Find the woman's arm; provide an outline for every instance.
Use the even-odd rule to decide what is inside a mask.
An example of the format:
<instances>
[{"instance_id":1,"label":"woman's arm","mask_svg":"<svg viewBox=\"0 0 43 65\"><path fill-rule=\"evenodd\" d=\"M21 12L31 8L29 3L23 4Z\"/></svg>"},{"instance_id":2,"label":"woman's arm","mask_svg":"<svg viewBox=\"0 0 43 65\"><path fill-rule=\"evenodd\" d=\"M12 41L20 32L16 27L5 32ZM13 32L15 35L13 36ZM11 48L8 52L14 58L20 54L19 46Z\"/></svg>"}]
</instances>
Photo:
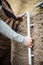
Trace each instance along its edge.
<instances>
[{"instance_id":1,"label":"woman's arm","mask_svg":"<svg viewBox=\"0 0 43 65\"><path fill-rule=\"evenodd\" d=\"M0 33L1 33L6 36L12 40L14 40L18 42L23 43L25 42L25 37L19 34L18 34L9 27L4 21L0 20Z\"/></svg>"},{"instance_id":2,"label":"woman's arm","mask_svg":"<svg viewBox=\"0 0 43 65\"><path fill-rule=\"evenodd\" d=\"M26 37L23 36L17 33L10 28L4 21L0 20L0 33L1 33L9 38L14 41L14 40L25 45L26 46L32 47L32 41L31 37L26 36Z\"/></svg>"}]
</instances>

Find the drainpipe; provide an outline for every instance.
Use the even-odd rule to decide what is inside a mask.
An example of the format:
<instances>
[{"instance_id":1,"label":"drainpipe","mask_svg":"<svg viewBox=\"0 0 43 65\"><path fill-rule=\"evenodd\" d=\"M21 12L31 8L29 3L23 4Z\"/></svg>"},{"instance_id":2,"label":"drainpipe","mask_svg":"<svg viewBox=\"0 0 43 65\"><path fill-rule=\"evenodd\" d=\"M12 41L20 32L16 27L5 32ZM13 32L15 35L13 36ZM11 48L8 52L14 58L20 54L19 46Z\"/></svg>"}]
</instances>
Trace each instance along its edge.
<instances>
[{"instance_id":1,"label":"drainpipe","mask_svg":"<svg viewBox=\"0 0 43 65\"><path fill-rule=\"evenodd\" d=\"M30 38L30 13L29 15L28 10L26 14L27 16L27 33ZM29 65L32 65L32 61L31 56L32 58L31 49L29 46L28 51L28 59Z\"/></svg>"}]
</instances>

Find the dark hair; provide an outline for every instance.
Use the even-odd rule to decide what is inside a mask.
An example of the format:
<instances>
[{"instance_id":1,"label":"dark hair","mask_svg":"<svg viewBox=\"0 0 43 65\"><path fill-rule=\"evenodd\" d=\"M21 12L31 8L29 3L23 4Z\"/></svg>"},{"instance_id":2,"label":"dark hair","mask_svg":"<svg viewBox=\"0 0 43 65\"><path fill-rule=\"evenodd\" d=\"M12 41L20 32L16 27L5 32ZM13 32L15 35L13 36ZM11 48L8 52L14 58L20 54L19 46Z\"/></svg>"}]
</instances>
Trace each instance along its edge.
<instances>
[{"instance_id":1,"label":"dark hair","mask_svg":"<svg viewBox=\"0 0 43 65\"><path fill-rule=\"evenodd\" d=\"M2 5L2 1L0 0L0 5Z\"/></svg>"}]
</instances>

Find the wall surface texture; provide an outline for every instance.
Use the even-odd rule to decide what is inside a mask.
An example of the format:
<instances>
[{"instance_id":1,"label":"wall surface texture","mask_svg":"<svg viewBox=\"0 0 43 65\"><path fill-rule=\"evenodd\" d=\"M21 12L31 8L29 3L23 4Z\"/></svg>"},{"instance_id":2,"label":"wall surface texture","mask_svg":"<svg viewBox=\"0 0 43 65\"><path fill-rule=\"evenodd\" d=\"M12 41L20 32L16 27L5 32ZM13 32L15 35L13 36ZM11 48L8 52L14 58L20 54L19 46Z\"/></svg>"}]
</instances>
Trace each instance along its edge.
<instances>
[{"instance_id":1,"label":"wall surface texture","mask_svg":"<svg viewBox=\"0 0 43 65\"><path fill-rule=\"evenodd\" d=\"M30 12L34 6L36 4L42 0L7 0L10 4L15 15L16 14L20 14L28 10ZM39 12L41 10L38 9L34 11L33 11L32 15L33 15Z\"/></svg>"},{"instance_id":2,"label":"wall surface texture","mask_svg":"<svg viewBox=\"0 0 43 65\"><path fill-rule=\"evenodd\" d=\"M33 61L33 65L43 65L43 9L38 8L34 10L31 14L31 18L29 19L31 19L31 23L35 25L31 28L31 35L34 40L34 46L32 50L35 56L34 55ZM23 45L18 43L17 45L15 42L12 42L11 48L12 46L11 51L11 57L12 65L29 65L28 62L28 54L27 47L23 46ZM39 2L40 1L42 0L8 0L8 1L10 4L15 15L20 14L21 14L26 11L29 10L27 11L31 11L31 10L35 4ZM27 25L26 20L24 17L23 20L20 20L17 28L17 32L25 36L27 35L27 28L26 23Z\"/></svg>"}]
</instances>

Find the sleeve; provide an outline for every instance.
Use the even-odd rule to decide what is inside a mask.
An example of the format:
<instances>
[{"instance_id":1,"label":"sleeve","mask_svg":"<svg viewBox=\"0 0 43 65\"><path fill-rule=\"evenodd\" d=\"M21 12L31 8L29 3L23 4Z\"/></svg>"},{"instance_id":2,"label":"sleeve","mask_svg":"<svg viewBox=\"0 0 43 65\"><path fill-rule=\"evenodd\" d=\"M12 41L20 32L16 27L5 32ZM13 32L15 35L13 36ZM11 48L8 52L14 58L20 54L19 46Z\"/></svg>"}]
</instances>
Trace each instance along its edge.
<instances>
[{"instance_id":1,"label":"sleeve","mask_svg":"<svg viewBox=\"0 0 43 65\"><path fill-rule=\"evenodd\" d=\"M20 43L24 44L25 42L25 37L17 33L8 26L4 21L0 20L0 33L6 36L12 40L14 41L14 40Z\"/></svg>"}]
</instances>

